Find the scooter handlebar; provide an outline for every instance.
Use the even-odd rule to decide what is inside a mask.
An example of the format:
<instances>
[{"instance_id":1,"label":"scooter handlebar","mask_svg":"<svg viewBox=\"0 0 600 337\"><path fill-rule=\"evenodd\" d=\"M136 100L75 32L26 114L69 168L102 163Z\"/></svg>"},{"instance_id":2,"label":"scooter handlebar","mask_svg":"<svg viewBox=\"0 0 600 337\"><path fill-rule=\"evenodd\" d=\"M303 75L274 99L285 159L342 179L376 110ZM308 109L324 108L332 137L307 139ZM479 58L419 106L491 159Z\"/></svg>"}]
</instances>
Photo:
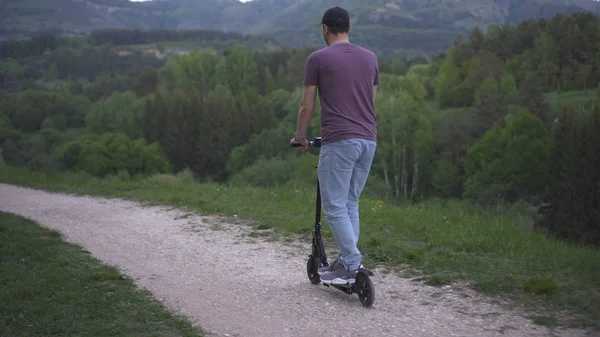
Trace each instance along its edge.
<instances>
[{"instance_id":1,"label":"scooter handlebar","mask_svg":"<svg viewBox=\"0 0 600 337\"><path fill-rule=\"evenodd\" d=\"M309 142L308 140L309 146L317 147L317 148L321 147L321 138L323 137L313 137ZM301 146L301 144L291 144L292 149L293 148L296 148Z\"/></svg>"}]
</instances>

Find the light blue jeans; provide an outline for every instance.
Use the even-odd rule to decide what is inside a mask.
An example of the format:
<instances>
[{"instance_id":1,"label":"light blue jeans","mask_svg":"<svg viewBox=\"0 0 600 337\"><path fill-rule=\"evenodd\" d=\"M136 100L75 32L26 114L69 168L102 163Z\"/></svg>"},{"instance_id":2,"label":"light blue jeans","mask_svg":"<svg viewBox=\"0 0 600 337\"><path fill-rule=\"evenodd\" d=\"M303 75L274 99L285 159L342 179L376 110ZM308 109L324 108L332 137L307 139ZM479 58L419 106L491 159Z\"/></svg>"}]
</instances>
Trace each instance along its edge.
<instances>
[{"instance_id":1,"label":"light blue jeans","mask_svg":"<svg viewBox=\"0 0 600 337\"><path fill-rule=\"evenodd\" d=\"M323 212L337 244L339 249L340 261L348 271L353 271L359 268L362 258L357 246L360 232L359 209L359 198L363 190L371 168L376 149L376 142L357 138L353 138L322 145L318 165L318 175L320 186Z\"/></svg>"}]
</instances>

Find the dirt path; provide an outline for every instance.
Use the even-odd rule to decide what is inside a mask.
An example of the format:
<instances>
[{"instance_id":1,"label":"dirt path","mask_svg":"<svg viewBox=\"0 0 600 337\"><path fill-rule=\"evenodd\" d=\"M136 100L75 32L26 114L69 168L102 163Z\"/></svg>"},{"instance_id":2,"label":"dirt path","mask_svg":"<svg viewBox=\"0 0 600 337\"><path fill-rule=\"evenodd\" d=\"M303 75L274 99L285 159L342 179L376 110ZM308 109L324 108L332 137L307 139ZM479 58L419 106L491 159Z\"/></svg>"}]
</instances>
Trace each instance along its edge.
<instances>
[{"instance_id":1,"label":"dirt path","mask_svg":"<svg viewBox=\"0 0 600 337\"><path fill-rule=\"evenodd\" d=\"M356 295L351 297L336 290L310 284L305 270L309 238L301 244L286 244L243 236L247 231L244 226L227 224L222 219L192 215L162 207L148 207L129 201L58 194L0 184L0 210L22 215L61 232L67 240L83 246L97 258L134 278L139 286L149 290L171 309L188 317L207 331L209 336L271 337L336 336L409 336L413 337L452 336L586 336L580 331L553 331L535 325L525 317L497 306L468 290L453 288L442 289L424 286L409 280L379 273L373 279L376 289L376 301L371 309L363 309Z\"/></svg>"}]
</instances>

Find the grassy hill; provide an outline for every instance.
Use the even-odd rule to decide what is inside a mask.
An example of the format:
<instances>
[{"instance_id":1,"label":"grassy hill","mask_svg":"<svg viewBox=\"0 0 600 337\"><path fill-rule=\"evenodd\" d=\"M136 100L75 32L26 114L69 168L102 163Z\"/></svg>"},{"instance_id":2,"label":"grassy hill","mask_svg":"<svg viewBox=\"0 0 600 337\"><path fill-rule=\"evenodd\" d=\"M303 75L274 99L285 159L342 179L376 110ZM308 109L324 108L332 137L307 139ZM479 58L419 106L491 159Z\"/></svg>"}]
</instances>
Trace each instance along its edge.
<instances>
[{"instance_id":1,"label":"grassy hill","mask_svg":"<svg viewBox=\"0 0 600 337\"><path fill-rule=\"evenodd\" d=\"M94 29L111 28L146 29L210 29L251 34L274 35L280 43L293 47L303 47L322 43L318 22L324 10L332 6L341 5L350 11L354 24L354 41L371 48L382 54L402 49L429 52L439 52L448 48L458 34L466 34L478 25L484 32L488 25L517 22L529 18L551 17L557 14L586 10L596 11L596 3L590 0L375 0L366 5L364 1L354 0L255 0L244 3L234 0L157 0L146 2L131 2L127 0L5 0L0 5L0 19L3 23L0 33L0 39L26 37L42 32L76 35L84 34Z\"/></svg>"}]
</instances>

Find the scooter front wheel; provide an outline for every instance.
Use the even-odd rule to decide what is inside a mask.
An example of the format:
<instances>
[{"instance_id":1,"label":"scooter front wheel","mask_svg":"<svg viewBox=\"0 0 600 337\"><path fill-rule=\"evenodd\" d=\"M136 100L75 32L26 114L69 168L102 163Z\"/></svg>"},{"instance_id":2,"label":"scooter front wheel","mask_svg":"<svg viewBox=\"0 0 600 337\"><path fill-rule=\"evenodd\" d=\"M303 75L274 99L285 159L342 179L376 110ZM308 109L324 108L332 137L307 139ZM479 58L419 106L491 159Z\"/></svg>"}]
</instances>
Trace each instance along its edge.
<instances>
[{"instance_id":1,"label":"scooter front wheel","mask_svg":"<svg viewBox=\"0 0 600 337\"><path fill-rule=\"evenodd\" d=\"M356 277L355 286L355 292L357 292L361 302L364 307L370 307L373 305L375 297L375 291L374 286L370 278L366 272L360 271Z\"/></svg>"},{"instance_id":2,"label":"scooter front wheel","mask_svg":"<svg viewBox=\"0 0 600 337\"><path fill-rule=\"evenodd\" d=\"M313 256L312 256L308 259L307 266L307 273L308 277L312 284L316 284L320 283L320 276L318 273L319 261Z\"/></svg>"}]
</instances>

